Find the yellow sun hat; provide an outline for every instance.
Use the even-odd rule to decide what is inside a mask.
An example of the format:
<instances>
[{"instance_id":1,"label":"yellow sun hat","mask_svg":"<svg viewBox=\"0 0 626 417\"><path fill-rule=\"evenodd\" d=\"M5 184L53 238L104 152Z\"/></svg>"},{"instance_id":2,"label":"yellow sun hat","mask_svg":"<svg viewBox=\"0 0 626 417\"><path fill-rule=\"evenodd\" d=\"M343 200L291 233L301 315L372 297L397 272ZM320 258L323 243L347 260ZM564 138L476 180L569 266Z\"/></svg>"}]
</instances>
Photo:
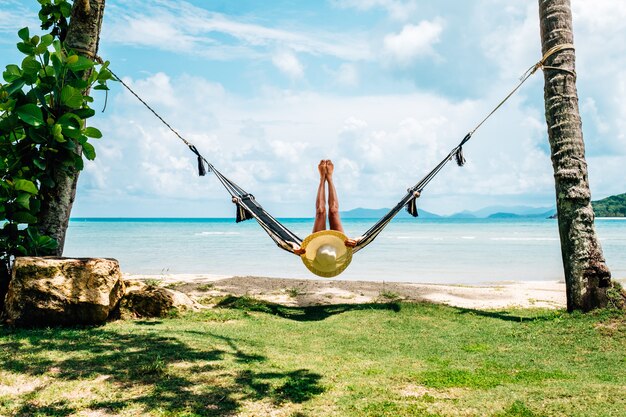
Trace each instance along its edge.
<instances>
[{"instance_id":1,"label":"yellow sun hat","mask_svg":"<svg viewBox=\"0 0 626 417\"><path fill-rule=\"evenodd\" d=\"M319 276L330 278L338 275L346 269L351 262L353 250L344 243L347 238L343 233L333 230L324 230L312 234L305 238L301 246L306 252L300 256L304 264L310 271Z\"/></svg>"}]
</instances>

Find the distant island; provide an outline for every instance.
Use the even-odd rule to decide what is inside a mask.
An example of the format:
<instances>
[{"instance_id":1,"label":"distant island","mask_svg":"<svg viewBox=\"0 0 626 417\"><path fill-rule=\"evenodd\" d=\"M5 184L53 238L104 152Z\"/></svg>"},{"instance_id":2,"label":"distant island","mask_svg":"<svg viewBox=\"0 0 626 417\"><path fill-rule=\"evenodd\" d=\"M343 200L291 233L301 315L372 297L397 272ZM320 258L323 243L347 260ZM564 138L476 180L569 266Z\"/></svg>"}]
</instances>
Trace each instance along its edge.
<instances>
[{"instance_id":1,"label":"distant island","mask_svg":"<svg viewBox=\"0 0 626 417\"><path fill-rule=\"evenodd\" d=\"M377 218L381 218L388 213L390 209L388 208L371 209L365 208L358 208L350 210L341 212L341 218L357 218L361 219L365 218L372 219ZM419 217L426 218L437 218L444 217L424 210L419 210ZM401 218L412 217L409 213L404 210L398 213L397 217Z\"/></svg>"},{"instance_id":2,"label":"distant island","mask_svg":"<svg viewBox=\"0 0 626 417\"><path fill-rule=\"evenodd\" d=\"M593 201L592 204L596 217L626 217L626 193L612 196L597 201Z\"/></svg>"},{"instance_id":3,"label":"distant island","mask_svg":"<svg viewBox=\"0 0 626 417\"><path fill-rule=\"evenodd\" d=\"M418 209L419 217L428 219L437 218L470 219L477 218L544 218L548 217L555 212L555 207L540 207L540 208L524 206L490 206L479 210L471 211L467 210L449 215L441 215L424 210ZM341 212L342 218L381 218L391 209L387 208L372 209L364 208L357 208L355 209ZM404 210L398 214L398 218L407 218L412 217Z\"/></svg>"},{"instance_id":4,"label":"distant island","mask_svg":"<svg viewBox=\"0 0 626 417\"><path fill-rule=\"evenodd\" d=\"M471 211L464 211L445 216L423 210L418 210L420 218L456 218L460 219L483 218L499 219L516 218L556 218L556 207L550 207L506 206L490 206L479 210ZM596 217L626 217L626 193L618 195L612 196L597 201L593 201L592 204ZM342 218L381 218L391 209L387 208L371 209L365 208L358 208L341 212ZM398 214L398 218L406 218L410 216L405 210Z\"/></svg>"}]
</instances>

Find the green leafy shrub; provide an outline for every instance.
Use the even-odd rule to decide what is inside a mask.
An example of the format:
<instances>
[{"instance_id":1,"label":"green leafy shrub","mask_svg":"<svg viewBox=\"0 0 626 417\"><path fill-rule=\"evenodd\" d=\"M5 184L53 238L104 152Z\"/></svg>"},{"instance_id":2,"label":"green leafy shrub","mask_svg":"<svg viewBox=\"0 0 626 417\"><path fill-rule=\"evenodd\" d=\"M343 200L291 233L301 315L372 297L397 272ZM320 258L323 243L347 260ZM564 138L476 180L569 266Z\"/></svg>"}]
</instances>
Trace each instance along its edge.
<instances>
[{"instance_id":1,"label":"green leafy shrub","mask_svg":"<svg viewBox=\"0 0 626 417\"><path fill-rule=\"evenodd\" d=\"M91 90L108 90L107 81L114 78L107 68L109 63L98 64L66 48L63 42L72 6L65 0L38 0L42 7L39 15L44 30L51 29L50 34L31 36L28 28L19 29L17 48L24 56L22 63L6 65L0 84L0 261L8 272L13 256L32 255L46 255L56 248L57 243L53 238L40 234L38 226L39 218L46 192L55 188L55 174L64 173L70 175L83 169L83 156L92 161L96 155L92 140L102 138L102 133L98 129L86 126L86 121L96 113L90 108L93 98L84 92Z\"/></svg>"}]
</instances>

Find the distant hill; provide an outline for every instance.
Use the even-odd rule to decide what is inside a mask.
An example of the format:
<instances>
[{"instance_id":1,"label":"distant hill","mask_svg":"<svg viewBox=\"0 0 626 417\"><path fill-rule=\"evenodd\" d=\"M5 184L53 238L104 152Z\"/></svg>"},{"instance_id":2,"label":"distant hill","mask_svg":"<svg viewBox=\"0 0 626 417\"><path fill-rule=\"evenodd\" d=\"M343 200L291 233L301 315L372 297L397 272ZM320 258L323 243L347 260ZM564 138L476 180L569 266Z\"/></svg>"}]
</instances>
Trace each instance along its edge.
<instances>
[{"instance_id":1,"label":"distant hill","mask_svg":"<svg viewBox=\"0 0 626 417\"><path fill-rule=\"evenodd\" d=\"M512 213L500 212L489 215L487 218L493 219L506 218L521 218L526 216L524 216Z\"/></svg>"},{"instance_id":2,"label":"distant hill","mask_svg":"<svg viewBox=\"0 0 626 417\"><path fill-rule=\"evenodd\" d=\"M543 207L517 206L508 206L497 205L493 206L490 206L471 212L475 217L484 218L500 213L505 214L512 214L521 217L541 217L547 212L556 210L552 207Z\"/></svg>"},{"instance_id":3,"label":"distant hill","mask_svg":"<svg viewBox=\"0 0 626 417\"><path fill-rule=\"evenodd\" d=\"M473 211L466 210L446 216L439 215L428 211L418 209L420 218L456 218L461 219L484 218L498 219L515 218L556 218L556 207L550 207L508 206L489 206L487 207ZM618 195L612 196L597 201L593 201L592 204L596 217L626 217L626 193ZM381 218L391 209L387 208L373 209L361 208L357 208L352 210L341 212L342 218ZM404 210L398 214L398 218L405 218L412 217Z\"/></svg>"},{"instance_id":4,"label":"distant hill","mask_svg":"<svg viewBox=\"0 0 626 417\"><path fill-rule=\"evenodd\" d=\"M626 193L612 196L597 201L593 201L592 204L596 217L626 217Z\"/></svg>"},{"instance_id":5,"label":"distant hill","mask_svg":"<svg viewBox=\"0 0 626 417\"><path fill-rule=\"evenodd\" d=\"M540 211L536 213L532 213L522 214L506 212L500 212L491 214L486 218L543 218L541 219L549 218L555 213L555 209L550 209L546 211L542 211L546 209L545 208Z\"/></svg>"},{"instance_id":6,"label":"distant hill","mask_svg":"<svg viewBox=\"0 0 626 417\"><path fill-rule=\"evenodd\" d=\"M364 208L357 208L352 210L344 211L340 213L342 218L381 218L389 212L389 208L372 209ZM418 209L419 217L424 218L437 218L442 217L438 215L424 210ZM407 218L412 217L406 210L402 210L397 216L399 218Z\"/></svg>"},{"instance_id":7,"label":"distant hill","mask_svg":"<svg viewBox=\"0 0 626 417\"><path fill-rule=\"evenodd\" d=\"M592 201L592 205L596 217L626 217L626 193L612 196L596 201ZM553 210L549 217L552 218L557 218L556 210Z\"/></svg>"}]
</instances>

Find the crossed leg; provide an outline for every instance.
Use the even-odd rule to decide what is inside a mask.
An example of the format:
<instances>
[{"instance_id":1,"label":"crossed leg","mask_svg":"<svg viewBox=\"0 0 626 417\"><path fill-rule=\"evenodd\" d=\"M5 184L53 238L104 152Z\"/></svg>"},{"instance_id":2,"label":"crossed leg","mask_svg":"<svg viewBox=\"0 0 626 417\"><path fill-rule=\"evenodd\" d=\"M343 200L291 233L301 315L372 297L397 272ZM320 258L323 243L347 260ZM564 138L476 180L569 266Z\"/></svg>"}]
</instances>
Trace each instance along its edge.
<instances>
[{"instance_id":1,"label":"crossed leg","mask_svg":"<svg viewBox=\"0 0 626 417\"><path fill-rule=\"evenodd\" d=\"M326 229L326 218L328 214L329 225L331 230L335 230L344 232L339 213L339 207L337 193L333 181L334 164L329 160L322 160L318 166L320 174L320 182L318 189L316 200L316 215L313 229L313 233ZM326 210L326 183L328 183L328 212Z\"/></svg>"},{"instance_id":2,"label":"crossed leg","mask_svg":"<svg viewBox=\"0 0 626 417\"><path fill-rule=\"evenodd\" d=\"M327 229L326 228L326 179L327 173L325 160L321 160L318 166L320 174L320 181L316 198L316 215L313 229L313 233Z\"/></svg>"},{"instance_id":3,"label":"crossed leg","mask_svg":"<svg viewBox=\"0 0 626 417\"><path fill-rule=\"evenodd\" d=\"M344 231L340 217L339 210L339 206L338 199L335 187L333 181L333 177L334 165L330 160L326 160L326 179L328 183L328 208L328 214L330 229L338 231L344 234Z\"/></svg>"}]
</instances>

